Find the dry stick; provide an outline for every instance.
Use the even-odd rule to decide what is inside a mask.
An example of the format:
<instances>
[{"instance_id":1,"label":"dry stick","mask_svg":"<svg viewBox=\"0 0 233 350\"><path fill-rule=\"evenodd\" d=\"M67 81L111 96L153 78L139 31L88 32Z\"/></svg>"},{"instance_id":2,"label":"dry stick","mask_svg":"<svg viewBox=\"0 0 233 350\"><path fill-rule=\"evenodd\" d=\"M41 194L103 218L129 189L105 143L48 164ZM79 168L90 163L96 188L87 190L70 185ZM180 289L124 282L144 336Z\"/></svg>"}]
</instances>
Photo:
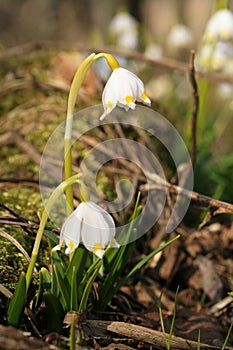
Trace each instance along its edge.
<instances>
[{"instance_id":1,"label":"dry stick","mask_svg":"<svg viewBox=\"0 0 233 350\"><path fill-rule=\"evenodd\" d=\"M30 258L27 252L26 251L18 241L10 235L2 230L0 230L0 236L1 236L8 240L9 241L19 249L19 250L24 256L28 262L30 262Z\"/></svg>"},{"instance_id":2,"label":"dry stick","mask_svg":"<svg viewBox=\"0 0 233 350\"><path fill-rule=\"evenodd\" d=\"M197 127L197 120L199 108L199 100L198 87L195 75L195 67L194 65L195 51L193 50L190 51L189 64L189 68L190 72L189 76L193 91L192 90L193 100L192 116L191 133L191 159L193 167L194 167L196 159L197 145L196 135Z\"/></svg>"},{"instance_id":3,"label":"dry stick","mask_svg":"<svg viewBox=\"0 0 233 350\"><path fill-rule=\"evenodd\" d=\"M94 332L96 328L103 331L108 331L137 340L141 342L152 344L163 348L167 348L167 342L169 335L162 332L141 326L123 322L112 321L89 321L88 319L87 324ZM199 345L201 350L221 350L221 347L214 346L206 344L197 344L198 342L186 339L180 337L172 336L170 340L171 349L176 350L197 350ZM225 348L229 350L232 350L232 348Z\"/></svg>"},{"instance_id":4,"label":"dry stick","mask_svg":"<svg viewBox=\"0 0 233 350\"><path fill-rule=\"evenodd\" d=\"M171 183L166 182L166 184L160 183L156 184L156 183L150 186L146 185L141 185L140 187L140 191L146 191L155 189L164 191L168 188L170 193L182 195L187 197L194 201L201 203L208 207L209 206L219 209L217 213L233 213L233 204L226 202L214 199L214 198L201 194L197 192L190 191L188 190L175 185L169 184Z\"/></svg>"},{"instance_id":5,"label":"dry stick","mask_svg":"<svg viewBox=\"0 0 233 350\"><path fill-rule=\"evenodd\" d=\"M39 226L39 224L32 224L25 222L17 221L13 220L15 221L5 218L1 218L0 216L0 224L5 225L14 225L19 226L23 228L30 228L32 230L38 230ZM60 230L56 228L53 228L49 226L45 226L45 230L46 230L59 234L60 232Z\"/></svg>"},{"instance_id":6,"label":"dry stick","mask_svg":"<svg viewBox=\"0 0 233 350\"><path fill-rule=\"evenodd\" d=\"M126 58L145 62L153 66L160 66L169 69L178 71L181 73L186 74L189 70L188 65L179 61L170 59L164 57L160 59L152 59L142 53L115 49L111 48L97 48L88 46L82 43L71 43L69 44L62 42L41 41L34 43L29 43L11 48L4 50L0 53L0 60L8 58L17 55L17 56L24 55L29 52L33 50L40 50L47 49L72 50L77 49L89 53L93 52L97 53L104 52L109 53L113 55L121 56ZM208 72L196 71L196 75L203 77L216 82L227 82L233 85L233 79L221 73L213 72Z\"/></svg>"}]
</instances>

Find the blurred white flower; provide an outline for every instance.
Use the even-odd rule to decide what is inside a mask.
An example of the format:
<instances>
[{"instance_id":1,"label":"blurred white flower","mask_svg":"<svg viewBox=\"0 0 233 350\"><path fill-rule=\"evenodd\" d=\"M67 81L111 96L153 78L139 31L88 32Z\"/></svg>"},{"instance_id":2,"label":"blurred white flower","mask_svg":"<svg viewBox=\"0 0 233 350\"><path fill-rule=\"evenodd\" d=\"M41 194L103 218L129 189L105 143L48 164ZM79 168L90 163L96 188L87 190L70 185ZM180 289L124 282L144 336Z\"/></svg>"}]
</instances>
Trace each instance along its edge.
<instances>
[{"instance_id":1,"label":"blurred white flower","mask_svg":"<svg viewBox=\"0 0 233 350\"><path fill-rule=\"evenodd\" d=\"M152 59L159 59L163 57L163 51L162 47L158 44L154 43L152 43L150 44L146 47L144 54L149 58Z\"/></svg>"},{"instance_id":2,"label":"blurred white flower","mask_svg":"<svg viewBox=\"0 0 233 350\"><path fill-rule=\"evenodd\" d=\"M113 37L116 42L116 46L122 48L129 50L137 50L138 48L139 43L138 32L138 24L135 18L128 13L126 12L119 12L119 13L115 15L110 23L109 28L109 34Z\"/></svg>"},{"instance_id":3,"label":"blurred white flower","mask_svg":"<svg viewBox=\"0 0 233 350\"><path fill-rule=\"evenodd\" d=\"M214 49L212 45L208 44L207 44L201 48L198 53L195 60L196 63L198 68L204 70L204 71L208 71L211 67L211 56L213 55Z\"/></svg>"},{"instance_id":4,"label":"blurred white flower","mask_svg":"<svg viewBox=\"0 0 233 350\"><path fill-rule=\"evenodd\" d=\"M181 49L188 48L191 46L193 39L193 35L191 30L186 26L182 24L178 24L174 26L173 26L171 30L168 34L167 40L167 44L169 49Z\"/></svg>"},{"instance_id":5,"label":"blurred white flower","mask_svg":"<svg viewBox=\"0 0 233 350\"><path fill-rule=\"evenodd\" d=\"M231 11L227 9L221 9L214 13L214 15L208 20L204 36L204 40L209 41L215 40L217 39L224 40L228 40L233 38L233 15Z\"/></svg>"},{"instance_id":6,"label":"blurred white flower","mask_svg":"<svg viewBox=\"0 0 233 350\"><path fill-rule=\"evenodd\" d=\"M62 227L60 237L60 244L52 249L54 250L58 250L65 245L67 246L65 253L70 254L78 247L80 243L83 243L87 249L95 254L100 258L103 258L106 246L119 247L119 245L115 239L115 224L110 214L99 206L90 201L86 202L82 202L65 221Z\"/></svg>"},{"instance_id":7,"label":"blurred white flower","mask_svg":"<svg viewBox=\"0 0 233 350\"><path fill-rule=\"evenodd\" d=\"M211 59L211 68L214 70L221 70L223 71L227 61L228 60L231 58L233 58L233 46L231 43L223 41L219 41L216 45Z\"/></svg>"},{"instance_id":8,"label":"blurred white flower","mask_svg":"<svg viewBox=\"0 0 233 350\"><path fill-rule=\"evenodd\" d=\"M104 112L99 119L102 120L117 106L124 108L127 112L130 109L135 109L136 106L135 101L141 102L145 104L150 105L151 103L150 99L146 96L144 85L142 81L135 74L124 68L120 67L115 69L114 69L110 77L105 86L102 97L102 101L104 108Z\"/></svg>"},{"instance_id":9,"label":"blurred white flower","mask_svg":"<svg viewBox=\"0 0 233 350\"><path fill-rule=\"evenodd\" d=\"M232 84L226 83L220 83L218 87L217 91L218 97L219 95L222 99L226 100L231 99L233 98L233 88Z\"/></svg>"},{"instance_id":10,"label":"blurred white flower","mask_svg":"<svg viewBox=\"0 0 233 350\"><path fill-rule=\"evenodd\" d=\"M207 44L202 47L197 56L197 67L206 71L209 70L221 71L227 73L227 69L228 63L226 62L230 62L233 58L233 46L230 42L226 41L218 41L215 45Z\"/></svg>"},{"instance_id":11,"label":"blurred white flower","mask_svg":"<svg viewBox=\"0 0 233 350\"><path fill-rule=\"evenodd\" d=\"M174 87L173 82L171 78L168 74L164 74L164 75L157 76L156 78L152 78L146 85L146 87L150 94L153 100L158 101L159 101L167 97L174 91Z\"/></svg>"}]
</instances>

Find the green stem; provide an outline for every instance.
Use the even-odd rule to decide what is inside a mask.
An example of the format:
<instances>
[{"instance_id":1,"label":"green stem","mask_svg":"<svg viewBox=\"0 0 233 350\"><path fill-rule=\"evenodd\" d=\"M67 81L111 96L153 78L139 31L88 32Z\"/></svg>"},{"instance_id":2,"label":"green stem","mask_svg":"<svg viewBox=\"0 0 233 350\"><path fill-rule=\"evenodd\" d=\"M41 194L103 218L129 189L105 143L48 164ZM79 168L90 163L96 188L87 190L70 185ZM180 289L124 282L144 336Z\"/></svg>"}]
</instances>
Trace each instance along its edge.
<instances>
[{"instance_id":1,"label":"green stem","mask_svg":"<svg viewBox=\"0 0 233 350\"><path fill-rule=\"evenodd\" d=\"M218 0L217 2L216 11L219 10L224 9L226 8L227 10L228 6L228 0Z\"/></svg>"},{"instance_id":2,"label":"green stem","mask_svg":"<svg viewBox=\"0 0 233 350\"><path fill-rule=\"evenodd\" d=\"M53 192L48 200L48 201L42 214L42 218L41 219L40 224L36 237L31 257L26 274L26 289L27 291L31 281L37 258L41 241L45 226L46 225L49 214L54 204L58 198L66 189L68 187L74 184L75 183L79 183L78 176L79 175L75 175L64 181L60 184L56 188Z\"/></svg>"},{"instance_id":3,"label":"green stem","mask_svg":"<svg viewBox=\"0 0 233 350\"><path fill-rule=\"evenodd\" d=\"M82 63L79 67L73 79L68 98L66 122L64 141L64 179L66 180L72 176L72 156L71 151L72 145L71 141L72 135L72 128L74 112L76 100L81 86L84 79L89 69L94 62L101 57L105 58L110 68L114 69L120 67L117 61L112 55L103 53L96 54L92 52ZM74 208L73 201L73 189L71 185L70 187L65 190L66 196L66 205L67 217L71 214Z\"/></svg>"},{"instance_id":4,"label":"green stem","mask_svg":"<svg viewBox=\"0 0 233 350\"><path fill-rule=\"evenodd\" d=\"M98 273L103 263L101 259L96 266L96 267L93 273L89 278L86 284L85 289L84 289L82 298L79 306L78 309L79 312L86 311L87 307L88 298L93 284Z\"/></svg>"}]
</instances>

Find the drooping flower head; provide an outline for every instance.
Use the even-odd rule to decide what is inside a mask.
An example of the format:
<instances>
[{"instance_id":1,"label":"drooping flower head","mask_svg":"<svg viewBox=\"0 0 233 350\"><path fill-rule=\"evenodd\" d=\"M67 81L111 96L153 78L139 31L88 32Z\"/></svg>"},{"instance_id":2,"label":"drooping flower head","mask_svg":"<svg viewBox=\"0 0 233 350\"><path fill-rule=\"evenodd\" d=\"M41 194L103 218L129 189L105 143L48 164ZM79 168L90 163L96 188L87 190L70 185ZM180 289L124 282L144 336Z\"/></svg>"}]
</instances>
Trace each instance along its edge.
<instances>
[{"instance_id":1,"label":"drooping flower head","mask_svg":"<svg viewBox=\"0 0 233 350\"><path fill-rule=\"evenodd\" d=\"M102 101L104 108L104 112L99 119L102 120L117 106L124 108L127 112L130 109L135 109L136 106L135 101L141 102L149 106L151 103L150 99L146 96L144 85L140 78L139 78L133 73L126 69L121 67L118 67L114 69L105 86L102 97Z\"/></svg>"},{"instance_id":2,"label":"drooping flower head","mask_svg":"<svg viewBox=\"0 0 233 350\"><path fill-rule=\"evenodd\" d=\"M105 250L107 246L119 247L119 245L115 239L115 225L114 221L109 213L91 201L82 202L65 221L62 227L60 237L60 244L53 249L57 250L66 245L67 247L64 253L70 254L78 247L80 243L83 243L87 249L101 258L103 257Z\"/></svg>"}]
</instances>

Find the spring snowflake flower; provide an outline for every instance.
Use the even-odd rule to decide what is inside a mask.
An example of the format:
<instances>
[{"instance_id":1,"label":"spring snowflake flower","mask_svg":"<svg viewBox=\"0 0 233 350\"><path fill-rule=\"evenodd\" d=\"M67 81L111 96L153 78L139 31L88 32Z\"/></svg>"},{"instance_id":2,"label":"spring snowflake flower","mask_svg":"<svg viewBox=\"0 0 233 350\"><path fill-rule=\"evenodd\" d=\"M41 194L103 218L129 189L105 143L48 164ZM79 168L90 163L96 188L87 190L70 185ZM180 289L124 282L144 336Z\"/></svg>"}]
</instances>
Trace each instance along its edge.
<instances>
[{"instance_id":1,"label":"spring snowflake flower","mask_svg":"<svg viewBox=\"0 0 233 350\"><path fill-rule=\"evenodd\" d=\"M86 202L82 202L65 221L62 227L60 237L60 244L52 249L54 250L58 250L65 245L67 246L65 253L70 254L78 247L80 243L83 243L87 249L95 254L100 258L103 258L106 246L119 247L119 245L115 239L115 224L110 214L99 206L90 201Z\"/></svg>"},{"instance_id":2,"label":"spring snowflake flower","mask_svg":"<svg viewBox=\"0 0 233 350\"><path fill-rule=\"evenodd\" d=\"M233 58L233 46L228 42L223 42L221 41L217 43L212 57L212 69L215 70L220 70L224 71L224 68L228 60Z\"/></svg>"},{"instance_id":3,"label":"spring snowflake flower","mask_svg":"<svg viewBox=\"0 0 233 350\"><path fill-rule=\"evenodd\" d=\"M220 39L221 40L228 40L233 38L233 15L231 11L227 9L223 9L216 12L215 13L210 19L207 24L205 32L205 38L207 41L210 40Z\"/></svg>"},{"instance_id":4,"label":"spring snowflake flower","mask_svg":"<svg viewBox=\"0 0 233 350\"><path fill-rule=\"evenodd\" d=\"M178 49L189 48L191 45L193 40L193 36L191 31L189 28L182 24L176 24L171 30L168 35L167 42L168 45L170 49Z\"/></svg>"},{"instance_id":5,"label":"spring snowflake flower","mask_svg":"<svg viewBox=\"0 0 233 350\"><path fill-rule=\"evenodd\" d=\"M104 112L99 119L102 120L117 106L124 108L127 112L130 109L135 109L136 106L135 101L141 102L149 106L151 103L150 99L146 96L144 85L142 81L133 73L122 67L117 67L119 68L114 69L112 73L105 86L102 97L102 101L104 108Z\"/></svg>"},{"instance_id":6,"label":"spring snowflake flower","mask_svg":"<svg viewBox=\"0 0 233 350\"><path fill-rule=\"evenodd\" d=\"M139 45L138 26L138 24L135 18L128 13L126 12L118 12L114 17L110 23L109 29L109 33L113 40L114 38L115 40L116 46L119 47L123 49L132 50L137 50Z\"/></svg>"}]
</instances>

